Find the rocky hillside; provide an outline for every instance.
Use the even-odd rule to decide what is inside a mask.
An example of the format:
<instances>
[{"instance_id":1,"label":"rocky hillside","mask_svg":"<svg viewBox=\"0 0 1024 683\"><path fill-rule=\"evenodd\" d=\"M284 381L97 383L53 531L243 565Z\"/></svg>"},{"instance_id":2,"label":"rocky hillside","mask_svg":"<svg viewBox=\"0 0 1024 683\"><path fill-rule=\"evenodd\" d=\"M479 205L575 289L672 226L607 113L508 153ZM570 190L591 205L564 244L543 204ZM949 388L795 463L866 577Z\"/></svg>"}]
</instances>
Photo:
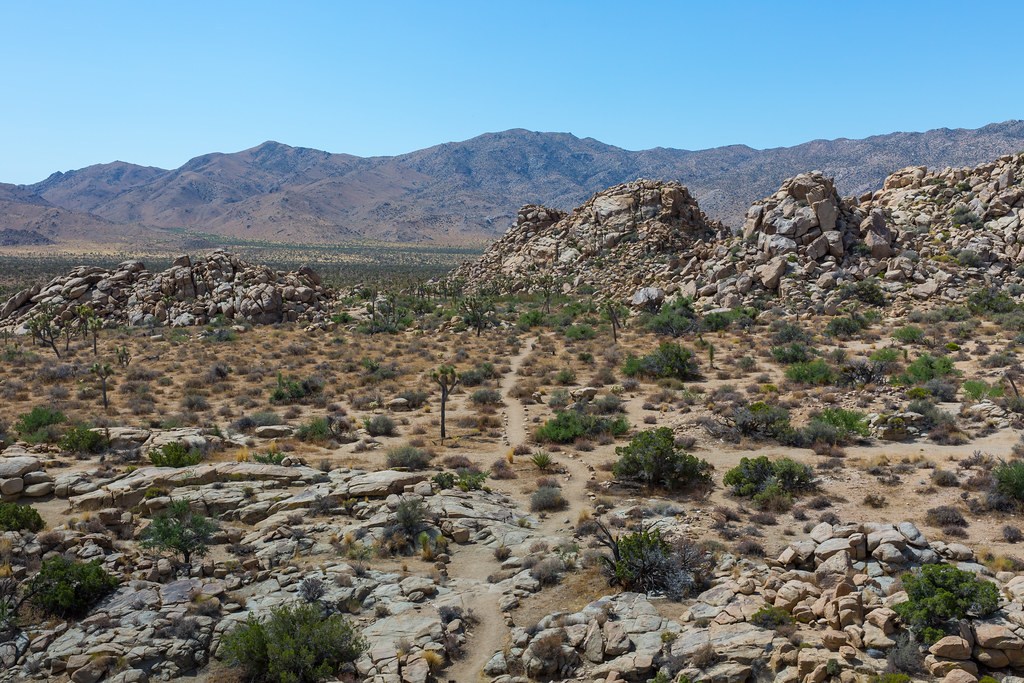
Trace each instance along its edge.
<instances>
[{"instance_id":1,"label":"rocky hillside","mask_svg":"<svg viewBox=\"0 0 1024 683\"><path fill-rule=\"evenodd\" d=\"M909 167L887 177L881 190L854 198L840 198L833 180L817 171L786 180L776 194L754 203L747 212L740 236L728 234L708 223L684 187L665 185L686 199L687 215L698 218L680 233L667 228L660 203L649 204L649 210L637 212L644 189L658 186L649 182L620 186L603 192L568 217L533 205L524 206L515 225L476 262L455 271L473 287L508 277L526 287L541 274L561 279L568 290L584 288L640 305L678 293L710 306L732 307L766 297L783 296L800 306L831 314L846 296L882 296L907 301L937 296L950 302L964 297L966 281L1011 285L1024 282L1014 269L1023 256L1021 226L1024 221L1024 152L970 168L951 168L929 173L925 167ZM598 211L605 206L619 207L617 212Z\"/></svg>"},{"instance_id":2,"label":"rocky hillside","mask_svg":"<svg viewBox=\"0 0 1024 683\"><path fill-rule=\"evenodd\" d=\"M570 215L539 205L527 205L520 210L516 224L475 263L462 266L454 274L475 285L497 277L509 277L521 288L530 286L530 279L535 275L551 276L569 283L575 288L590 285L621 294L635 289L638 283L649 281L676 267L686 254L694 253L706 259L708 246L728 233L726 228L706 217L685 187L673 182L665 183L639 180L601 191Z\"/></svg>"},{"instance_id":3,"label":"rocky hillside","mask_svg":"<svg viewBox=\"0 0 1024 683\"><path fill-rule=\"evenodd\" d=\"M183 326L204 324L219 316L232 320L263 324L285 321L323 321L332 294L313 270L306 267L290 273L276 272L265 266L250 264L220 249L193 263L189 256L179 256L168 270L153 275L140 260L125 261L112 271L97 267L81 266L62 276L20 292L11 297L0 310L0 328L24 328L33 317L43 312L59 321L68 321L76 317L75 308L88 305L106 325L141 325L155 323Z\"/></svg>"},{"instance_id":4,"label":"rocky hillside","mask_svg":"<svg viewBox=\"0 0 1024 683\"><path fill-rule=\"evenodd\" d=\"M289 242L322 242L366 238L400 241L458 241L491 239L515 219L517 207L531 201L568 210L599 190L643 177L678 181L687 186L709 215L737 228L749 203L775 189L787 177L815 167L835 177L841 192L855 195L880 186L887 173L911 163L937 166L973 164L1024 148L1024 121L1011 121L973 130L938 129L922 133L896 133L857 140L814 141L793 147L762 150L736 145L696 151L661 148L631 151L568 134L510 130L391 157L362 158L269 142L235 154L205 154L171 170L115 162L57 174L25 189L64 211L95 214L111 225L95 225L95 239L116 231L115 225L139 224L152 228L190 227L198 231L240 238ZM60 236L61 220L50 226L13 214L11 228L40 227L48 237Z\"/></svg>"}]
</instances>

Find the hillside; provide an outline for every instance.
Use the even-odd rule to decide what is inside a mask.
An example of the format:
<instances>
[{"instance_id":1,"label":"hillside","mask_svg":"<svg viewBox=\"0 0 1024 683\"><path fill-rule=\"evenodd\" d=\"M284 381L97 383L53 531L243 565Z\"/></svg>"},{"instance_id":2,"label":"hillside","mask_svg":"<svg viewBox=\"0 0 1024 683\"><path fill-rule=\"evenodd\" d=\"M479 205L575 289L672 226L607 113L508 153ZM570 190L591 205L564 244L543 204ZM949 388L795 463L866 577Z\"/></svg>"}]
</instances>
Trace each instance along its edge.
<instances>
[{"instance_id":1,"label":"hillside","mask_svg":"<svg viewBox=\"0 0 1024 683\"><path fill-rule=\"evenodd\" d=\"M793 147L759 150L739 145L696 151L657 148L635 152L564 133L539 133L519 129L489 134L392 157L363 158L268 142L243 152L206 154L172 171L117 162L61 173L22 189L64 209L94 214L112 225L93 225L94 239L104 239L114 225L134 223L163 228L191 227L198 231L244 239L283 242L341 241L364 238L406 242L462 242L494 239L514 221L518 207L531 201L565 210L578 205L598 190L644 177L675 181L687 186L709 216L736 228L751 202L774 191L785 178L814 167L835 178L839 193L853 196L880 187L887 174L912 163L936 167L974 165L994 157L1024 149L1024 121L1010 121L974 129L939 129L921 133L896 133L855 140L814 141ZM10 215L4 227L30 229L31 216ZM48 225L34 222L48 237L61 236L60 220Z\"/></svg>"}]
</instances>

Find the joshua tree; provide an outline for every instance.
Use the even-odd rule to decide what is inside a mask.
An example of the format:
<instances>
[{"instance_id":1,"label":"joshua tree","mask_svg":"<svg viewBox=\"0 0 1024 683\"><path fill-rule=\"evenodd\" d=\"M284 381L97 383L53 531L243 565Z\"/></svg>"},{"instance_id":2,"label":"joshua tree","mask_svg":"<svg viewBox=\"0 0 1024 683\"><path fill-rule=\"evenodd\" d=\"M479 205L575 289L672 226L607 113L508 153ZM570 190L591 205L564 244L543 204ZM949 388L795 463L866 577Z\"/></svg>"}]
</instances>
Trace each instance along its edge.
<instances>
[{"instance_id":1,"label":"joshua tree","mask_svg":"<svg viewBox=\"0 0 1024 683\"><path fill-rule=\"evenodd\" d=\"M108 407L107 380L113 373L112 366L109 362L103 363L95 362L90 368L90 372L94 374L99 378L101 385L103 404L105 411Z\"/></svg>"},{"instance_id":2,"label":"joshua tree","mask_svg":"<svg viewBox=\"0 0 1024 683\"><path fill-rule=\"evenodd\" d=\"M446 403L450 393L459 384L459 379L454 368L449 365L441 365L439 368L431 372L431 377L439 386L441 390L441 409L440 420L441 440L443 444L446 437Z\"/></svg>"},{"instance_id":3,"label":"joshua tree","mask_svg":"<svg viewBox=\"0 0 1024 683\"><path fill-rule=\"evenodd\" d=\"M487 327L489 320L488 312L492 310L493 306L489 300L478 296L473 296L464 300L464 304L466 312L466 320L472 327L476 329L476 336L480 336L483 329Z\"/></svg>"},{"instance_id":4,"label":"joshua tree","mask_svg":"<svg viewBox=\"0 0 1024 683\"><path fill-rule=\"evenodd\" d=\"M44 346L49 346L53 351L59 360L61 358L60 353L55 343L55 339L60 333L56 326L54 321L55 317L52 304L46 304L39 307L39 312L30 320L28 324L30 332L34 338L38 339Z\"/></svg>"}]
</instances>

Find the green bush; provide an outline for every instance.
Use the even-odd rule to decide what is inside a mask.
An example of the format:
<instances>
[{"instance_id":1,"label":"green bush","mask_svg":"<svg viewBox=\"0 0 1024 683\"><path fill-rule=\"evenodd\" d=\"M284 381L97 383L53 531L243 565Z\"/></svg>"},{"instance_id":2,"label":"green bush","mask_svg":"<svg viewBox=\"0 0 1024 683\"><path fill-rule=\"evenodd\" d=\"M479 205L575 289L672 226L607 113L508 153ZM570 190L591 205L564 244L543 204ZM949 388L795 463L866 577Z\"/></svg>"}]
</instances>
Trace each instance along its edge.
<instances>
[{"instance_id":1,"label":"green bush","mask_svg":"<svg viewBox=\"0 0 1024 683\"><path fill-rule=\"evenodd\" d=\"M524 331L542 324L544 317L544 312L538 309L535 309L521 313L517 320L517 326Z\"/></svg>"},{"instance_id":2,"label":"green bush","mask_svg":"<svg viewBox=\"0 0 1024 683\"><path fill-rule=\"evenodd\" d=\"M749 621L757 627L767 629L776 629L794 622L792 615L782 608L769 605L765 605L751 616Z\"/></svg>"},{"instance_id":3,"label":"green bush","mask_svg":"<svg viewBox=\"0 0 1024 683\"><path fill-rule=\"evenodd\" d=\"M751 497L764 491L769 486L778 486L783 492L790 493L810 488L814 480L814 472L813 468L788 458L781 458L772 462L766 455L753 459L742 457L739 465L727 472L723 480L723 484L732 487L735 494L746 497Z\"/></svg>"},{"instance_id":4,"label":"green bush","mask_svg":"<svg viewBox=\"0 0 1024 683\"><path fill-rule=\"evenodd\" d=\"M705 587L714 567L714 561L706 549L694 543L683 541L674 547L662 537L660 529L647 528L619 538L610 543L606 539L605 545L611 547L614 554L612 558L604 557L604 562L611 571L615 583L630 591L647 593L657 591L662 592L674 599L678 599Z\"/></svg>"},{"instance_id":5,"label":"green bush","mask_svg":"<svg viewBox=\"0 0 1024 683\"><path fill-rule=\"evenodd\" d=\"M11 502L0 502L0 531L16 531L27 530L33 532L38 532L46 525L37 511L29 505L21 505Z\"/></svg>"},{"instance_id":6,"label":"green bush","mask_svg":"<svg viewBox=\"0 0 1024 683\"><path fill-rule=\"evenodd\" d=\"M902 620L922 642L930 644L947 634L955 633L952 623L968 616L983 617L998 609L999 591L996 585L990 582L977 579L972 572L964 571L949 565L937 564L924 566L914 572L902 575L903 586L907 593L908 600L895 606L895 610Z\"/></svg>"},{"instance_id":7,"label":"green bush","mask_svg":"<svg viewBox=\"0 0 1024 683\"><path fill-rule=\"evenodd\" d=\"M118 584L118 580L107 573L102 567L98 558L87 563L71 560L59 555L44 560L39 571L30 582L27 591L31 596L31 602L46 612L61 617L76 617L85 614L92 605L114 590Z\"/></svg>"},{"instance_id":8,"label":"green bush","mask_svg":"<svg viewBox=\"0 0 1024 683\"><path fill-rule=\"evenodd\" d=\"M994 469L993 474L996 480L998 490L1005 495L1009 496L1020 502L1024 502L1024 462L1018 461L1002 462Z\"/></svg>"},{"instance_id":9,"label":"green bush","mask_svg":"<svg viewBox=\"0 0 1024 683\"><path fill-rule=\"evenodd\" d=\"M397 429L395 421L385 415L376 415L371 417L364 419L364 427L371 436L391 436L395 434Z\"/></svg>"},{"instance_id":10,"label":"green bush","mask_svg":"<svg viewBox=\"0 0 1024 683\"><path fill-rule=\"evenodd\" d=\"M775 347L771 349L772 356L777 362L788 365L796 363L805 363L811 360L813 352L809 347L800 342L793 342L787 346Z\"/></svg>"},{"instance_id":11,"label":"green bush","mask_svg":"<svg viewBox=\"0 0 1024 683\"><path fill-rule=\"evenodd\" d=\"M470 398L473 403L479 405L498 405L502 403L502 398L500 392L496 389L491 389L486 388L482 389L479 389L473 392Z\"/></svg>"},{"instance_id":12,"label":"green bush","mask_svg":"<svg viewBox=\"0 0 1024 683\"><path fill-rule=\"evenodd\" d=\"M419 470L427 467L433 456L430 452L425 449L409 445L405 445L388 450L387 455L387 466L390 468L402 467L412 470Z\"/></svg>"},{"instance_id":13,"label":"green bush","mask_svg":"<svg viewBox=\"0 0 1024 683\"><path fill-rule=\"evenodd\" d=\"M310 683L337 676L346 663L355 661L367 648L367 643L350 621L337 614L326 614L320 605L306 604L297 606L282 606L272 609L268 617L260 622L251 612L248 620L224 636L221 649L225 663L243 669L248 680L284 683Z\"/></svg>"},{"instance_id":14,"label":"green bush","mask_svg":"<svg viewBox=\"0 0 1024 683\"><path fill-rule=\"evenodd\" d=\"M759 401L748 406L736 409L733 414L733 420L740 433L746 436L759 436L771 438L783 438L791 432L789 412L784 408Z\"/></svg>"},{"instance_id":15,"label":"green bush","mask_svg":"<svg viewBox=\"0 0 1024 683\"><path fill-rule=\"evenodd\" d=\"M188 502L184 500L172 500L166 511L157 514L150 525L140 535L141 547L168 551L182 555L184 562L188 565L193 555L201 557L206 555L216 529L216 524L200 514L193 512Z\"/></svg>"},{"instance_id":16,"label":"green bush","mask_svg":"<svg viewBox=\"0 0 1024 683\"><path fill-rule=\"evenodd\" d=\"M898 329L893 332L893 338L904 343L916 343L921 341L924 337L924 331L920 328L912 325L908 325Z\"/></svg>"},{"instance_id":17,"label":"green bush","mask_svg":"<svg viewBox=\"0 0 1024 683\"><path fill-rule=\"evenodd\" d=\"M183 442L170 442L164 444L158 449L152 449L149 453L149 458L154 466L163 467L177 467L196 466L202 459L202 455L197 448L188 448Z\"/></svg>"},{"instance_id":18,"label":"green bush","mask_svg":"<svg viewBox=\"0 0 1024 683\"><path fill-rule=\"evenodd\" d=\"M65 451L77 453L99 453L109 448L109 441L102 432L93 431L88 424L80 424L71 428L65 433L60 442L60 448Z\"/></svg>"},{"instance_id":19,"label":"green bush","mask_svg":"<svg viewBox=\"0 0 1024 683\"><path fill-rule=\"evenodd\" d=\"M296 431L296 437L301 440L316 443L322 443L328 441L332 436L332 432L329 421L323 417L316 417L305 424L300 426Z\"/></svg>"},{"instance_id":20,"label":"green bush","mask_svg":"<svg viewBox=\"0 0 1024 683\"><path fill-rule=\"evenodd\" d=\"M596 331L589 325L582 324L571 326L565 330L565 335L567 339L574 340L588 340L596 337Z\"/></svg>"},{"instance_id":21,"label":"green bush","mask_svg":"<svg viewBox=\"0 0 1024 683\"><path fill-rule=\"evenodd\" d=\"M696 379L701 376L696 363L692 358L692 353L674 342L666 342L661 344L657 350L640 358L630 355L627 359L622 372L628 376L643 375L654 378L671 378L687 381Z\"/></svg>"},{"instance_id":22,"label":"green bush","mask_svg":"<svg viewBox=\"0 0 1024 683\"><path fill-rule=\"evenodd\" d=\"M697 317L693 307L692 300L688 298L681 298L675 301L662 305L660 312L648 320L647 325L648 329L659 334L668 334L674 336L679 336L689 331L695 327Z\"/></svg>"},{"instance_id":23,"label":"green bush","mask_svg":"<svg viewBox=\"0 0 1024 683\"><path fill-rule=\"evenodd\" d=\"M960 374L955 369L953 359L947 356L936 356L926 353L920 355L914 362L907 366L906 371L896 379L896 383L905 385L922 384L936 378Z\"/></svg>"},{"instance_id":24,"label":"green bush","mask_svg":"<svg viewBox=\"0 0 1024 683\"><path fill-rule=\"evenodd\" d=\"M536 432L536 436L540 440L562 443L570 443L581 437L605 434L620 435L629 430L629 423L625 416L619 416L615 419L587 414L574 410L558 410L552 419L547 420Z\"/></svg>"},{"instance_id":25,"label":"green bush","mask_svg":"<svg viewBox=\"0 0 1024 683\"><path fill-rule=\"evenodd\" d=\"M555 377L555 381L563 385L568 385L574 383L576 380L576 374L572 369L566 368L558 372Z\"/></svg>"},{"instance_id":26,"label":"green bush","mask_svg":"<svg viewBox=\"0 0 1024 683\"><path fill-rule=\"evenodd\" d=\"M866 416L861 412L837 408L828 408L812 416L812 421L818 421L834 427L837 431L837 441L844 441L855 436L860 437L867 437L870 432Z\"/></svg>"},{"instance_id":27,"label":"green bush","mask_svg":"<svg viewBox=\"0 0 1024 683\"><path fill-rule=\"evenodd\" d=\"M823 385L832 383L834 380L834 375L829 365L823 359L818 359L808 362L798 362L791 365L785 370L785 376L792 381L807 384L814 384Z\"/></svg>"},{"instance_id":28,"label":"green bush","mask_svg":"<svg viewBox=\"0 0 1024 683\"><path fill-rule=\"evenodd\" d=\"M712 466L707 462L685 452L675 444L672 430L666 426L658 429L643 431L637 434L628 445L615 448L619 459L613 466L613 473L618 478L635 480L651 487L663 487L669 489L682 489L692 485L710 483Z\"/></svg>"},{"instance_id":29,"label":"green bush","mask_svg":"<svg viewBox=\"0 0 1024 683\"><path fill-rule=\"evenodd\" d=\"M18 420L15 424L15 429L24 440L30 443L54 442L58 440L60 434L56 429L56 425L64 423L67 419L65 415L59 411L43 406L37 406L28 413L20 415Z\"/></svg>"},{"instance_id":30,"label":"green bush","mask_svg":"<svg viewBox=\"0 0 1024 683\"><path fill-rule=\"evenodd\" d=\"M554 486L542 486L530 496L530 507L531 511L538 512L558 511L567 507L568 503L562 495L560 489Z\"/></svg>"},{"instance_id":31,"label":"green bush","mask_svg":"<svg viewBox=\"0 0 1024 683\"><path fill-rule=\"evenodd\" d=\"M909 675L902 673L885 673L878 677L878 683L912 683L912 679Z\"/></svg>"},{"instance_id":32,"label":"green bush","mask_svg":"<svg viewBox=\"0 0 1024 683\"><path fill-rule=\"evenodd\" d=\"M826 333L830 336L843 338L853 336L862 330L865 326L863 320L857 317L844 317L840 316L832 319L826 327Z\"/></svg>"},{"instance_id":33,"label":"green bush","mask_svg":"<svg viewBox=\"0 0 1024 683\"><path fill-rule=\"evenodd\" d=\"M308 396L322 392L324 385L323 379L315 377L306 378L300 382L293 378L286 378L279 372L277 378L277 384L271 392L270 399L271 403L290 403L300 401Z\"/></svg>"}]
</instances>

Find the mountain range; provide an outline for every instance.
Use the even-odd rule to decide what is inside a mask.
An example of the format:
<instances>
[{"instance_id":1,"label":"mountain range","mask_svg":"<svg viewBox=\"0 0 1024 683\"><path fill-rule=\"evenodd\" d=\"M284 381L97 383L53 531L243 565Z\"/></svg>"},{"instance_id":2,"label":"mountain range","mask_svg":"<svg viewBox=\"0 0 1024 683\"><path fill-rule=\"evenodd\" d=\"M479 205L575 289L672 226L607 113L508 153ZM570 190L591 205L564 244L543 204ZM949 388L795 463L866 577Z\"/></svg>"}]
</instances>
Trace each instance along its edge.
<instances>
[{"instance_id":1,"label":"mountain range","mask_svg":"<svg viewBox=\"0 0 1024 683\"><path fill-rule=\"evenodd\" d=\"M740 144L696 151L663 148L629 151L587 137L513 129L391 157L360 157L268 142L237 153L208 153L170 170L118 161L55 174L36 184L21 186L0 184L0 242L56 242L161 241L183 228L233 239L290 243L321 243L370 239L397 242L467 243L493 240L511 225L521 204L537 203L568 210L604 188L639 178L678 181L687 186L708 215L736 228L750 203L775 191L784 179L815 168L834 178L840 194L849 196L880 188L885 176L904 166L921 165L931 168L967 166L1024 149L1024 121L1014 120L973 129L936 129L921 133L895 133L860 139L815 140L797 146L758 150Z\"/></svg>"}]
</instances>

